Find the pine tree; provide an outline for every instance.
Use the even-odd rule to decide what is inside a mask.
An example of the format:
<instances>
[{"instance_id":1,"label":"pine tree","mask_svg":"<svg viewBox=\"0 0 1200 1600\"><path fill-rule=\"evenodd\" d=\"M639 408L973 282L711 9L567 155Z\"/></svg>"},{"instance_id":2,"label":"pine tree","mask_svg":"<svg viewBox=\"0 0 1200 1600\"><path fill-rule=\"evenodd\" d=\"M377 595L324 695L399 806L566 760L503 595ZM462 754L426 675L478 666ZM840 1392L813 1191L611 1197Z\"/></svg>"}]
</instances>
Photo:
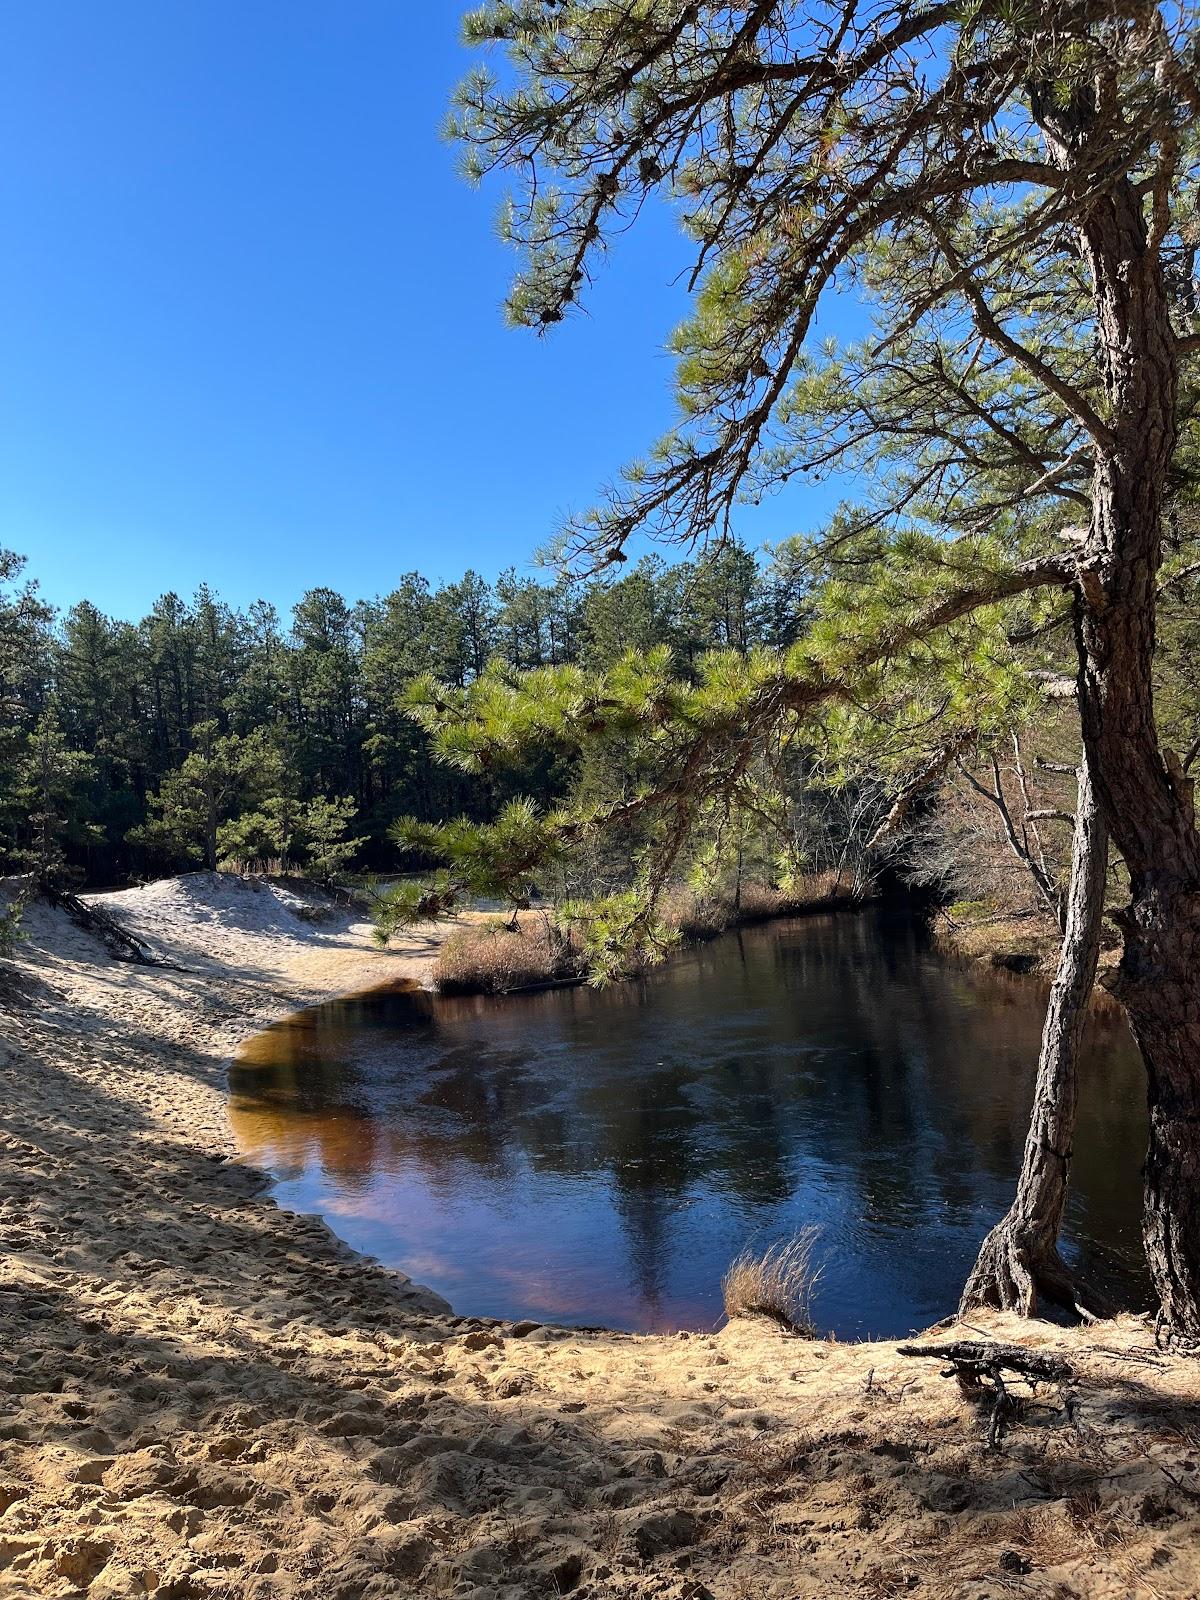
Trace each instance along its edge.
<instances>
[{"instance_id":1,"label":"pine tree","mask_svg":"<svg viewBox=\"0 0 1200 1600\"><path fill-rule=\"evenodd\" d=\"M210 719L190 729L190 751L179 767L168 773L150 803L150 816L144 824L131 831L131 841L153 855L172 863L201 863L210 870L217 870L221 829L238 811L246 789L261 769L262 741L257 735L244 740L236 735L220 735L217 722Z\"/></svg>"},{"instance_id":2,"label":"pine tree","mask_svg":"<svg viewBox=\"0 0 1200 1600\"><path fill-rule=\"evenodd\" d=\"M31 736L48 703L50 688L50 628L53 614L38 595L36 585L21 581L25 559L0 547L0 869L9 872L23 868L23 834L25 823L22 769Z\"/></svg>"},{"instance_id":3,"label":"pine tree","mask_svg":"<svg viewBox=\"0 0 1200 1600\"><path fill-rule=\"evenodd\" d=\"M353 859L365 841L362 837L349 837L349 829L358 809L348 796L329 798L319 794L304 807L299 823L308 873L320 884L330 886Z\"/></svg>"},{"instance_id":4,"label":"pine tree","mask_svg":"<svg viewBox=\"0 0 1200 1600\"><path fill-rule=\"evenodd\" d=\"M513 320L544 330L571 312L608 240L659 189L671 195L696 243L694 313L675 338L681 423L598 508L566 529L565 550L587 563L618 561L635 530L691 540L727 536L734 503L789 478L852 463L878 475L874 501L822 542L880 568L874 594L834 582L812 633L779 664L754 663L739 687L729 669L702 675L697 700L677 702L697 725L659 799L675 824L697 820L707 796L736 791L741 748L813 705L872 685L882 661L940 646L971 653L971 614L1034 588L1073 592L1083 737L1102 816L1130 874L1117 986L1147 1063L1151 1117L1144 1238L1168 1330L1200 1341L1200 1024L1192 999L1200 972L1200 840L1181 758L1160 746L1152 712L1154 624L1167 492L1183 424L1178 396L1197 349L1190 200L1199 167L1197 46L1190 15L1165 6L981 3L971 6L768 3L740 9L665 0L599 11L584 0L495 0L467 17L469 42L507 47L507 71L475 74L462 88L456 125L473 172L508 166L521 180L504 220L527 262L508 302ZM876 323L871 339L849 352L822 353L810 338L821 298L852 279L865 291ZM492 719L497 750L515 741L523 707ZM600 720L605 708L583 687L581 712ZM656 685L655 710L673 697Z\"/></svg>"},{"instance_id":5,"label":"pine tree","mask_svg":"<svg viewBox=\"0 0 1200 1600\"><path fill-rule=\"evenodd\" d=\"M71 877L65 846L93 844L103 837L89 818L88 784L95 771L91 756L69 747L53 706L42 713L32 731L18 769L17 799L22 811L25 837L23 861L40 887L59 888Z\"/></svg>"}]
</instances>

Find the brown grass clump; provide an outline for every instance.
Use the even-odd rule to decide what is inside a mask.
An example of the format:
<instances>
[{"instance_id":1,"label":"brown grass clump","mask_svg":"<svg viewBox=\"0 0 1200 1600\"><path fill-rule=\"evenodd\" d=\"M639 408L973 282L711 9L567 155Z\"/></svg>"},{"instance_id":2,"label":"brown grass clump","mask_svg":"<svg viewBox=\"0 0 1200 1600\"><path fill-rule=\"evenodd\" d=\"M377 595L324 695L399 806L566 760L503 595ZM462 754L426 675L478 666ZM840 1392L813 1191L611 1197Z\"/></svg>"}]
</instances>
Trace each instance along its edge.
<instances>
[{"instance_id":1,"label":"brown grass clump","mask_svg":"<svg viewBox=\"0 0 1200 1600\"><path fill-rule=\"evenodd\" d=\"M793 880L786 891L770 884L754 881L744 883L741 888L738 905L738 921L750 922L821 907L827 903L839 905L848 903L855 898L853 887L832 870L805 874Z\"/></svg>"},{"instance_id":2,"label":"brown grass clump","mask_svg":"<svg viewBox=\"0 0 1200 1600\"><path fill-rule=\"evenodd\" d=\"M515 923L500 916L464 926L444 942L435 961L432 976L442 993L504 993L584 977L586 963L578 940L555 921L552 909L522 913ZM728 894L701 895L681 884L666 890L657 910L664 927L685 943L705 942L738 925L807 910L849 903L854 897L832 871L807 875L785 891L760 881L744 881L736 898ZM632 961L628 972L638 971L637 961Z\"/></svg>"},{"instance_id":3,"label":"brown grass clump","mask_svg":"<svg viewBox=\"0 0 1200 1600\"><path fill-rule=\"evenodd\" d=\"M572 940L543 915L531 913L520 917L515 927L498 919L468 925L452 934L441 947L433 967L433 977L437 987L445 993L504 993L580 976L582 965L580 952Z\"/></svg>"},{"instance_id":4,"label":"brown grass clump","mask_svg":"<svg viewBox=\"0 0 1200 1600\"><path fill-rule=\"evenodd\" d=\"M785 890L759 880L744 880L735 896L727 890L715 895L701 896L681 885L667 891L660 905L660 915L665 925L689 943L715 937L731 927L807 910L848 903L854 898L852 891L833 871L803 875Z\"/></svg>"},{"instance_id":5,"label":"brown grass clump","mask_svg":"<svg viewBox=\"0 0 1200 1600\"><path fill-rule=\"evenodd\" d=\"M716 937L730 927L733 920L731 906L714 897L700 896L685 886L676 884L663 894L658 906L658 914L664 926L687 942L697 942Z\"/></svg>"},{"instance_id":6,"label":"brown grass clump","mask_svg":"<svg viewBox=\"0 0 1200 1600\"><path fill-rule=\"evenodd\" d=\"M789 1240L781 1241L758 1253L746 1249L731 1263L722 1280L724 1311L729 1319L754 1315L768 1316L793 1331L812 1336L814 1332L810 1312L812 1294L820 1272L813 1268L813 1254L819 1231L810 1225Z\"/></svg>"},{"instance_id":7,"label":"brown grass clump","mask_svg":"<svg viewBox=\"0 0 1200 1600\"><path fill-rule=\"evenodd\" d=\"M784 913L789 909L790 897L774 886L759 882L750 882L742 885L739 898L738 911L741 919L745 921L765 920Z\"/></svg>"}]
</instances>

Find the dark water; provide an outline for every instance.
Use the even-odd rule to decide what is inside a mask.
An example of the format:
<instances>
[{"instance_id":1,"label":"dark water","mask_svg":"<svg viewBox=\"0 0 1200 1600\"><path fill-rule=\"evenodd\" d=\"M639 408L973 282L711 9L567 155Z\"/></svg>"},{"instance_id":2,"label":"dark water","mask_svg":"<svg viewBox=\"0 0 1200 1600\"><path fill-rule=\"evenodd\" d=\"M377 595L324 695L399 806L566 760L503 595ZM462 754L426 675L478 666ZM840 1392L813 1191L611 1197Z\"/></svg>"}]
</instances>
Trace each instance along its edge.
<instances>
[{"instance_id":1,"label":"dark water","mask_svg":"<svg viewBox=\"0 0 1200 1600\"><path fill-rule=\"evenodd\" d=\"M824 1269L814 1304L816 1324L844 1336L902 1334L952 1310L981 1236L1009 1202L1021 1152L1045 996L1032 982L960 969L933 954L915 921L876 911L776 923L735 934L678 958L643 982L598 992L580 988L498 999L453 999L403 992L360 997L309 1010L249 1042L231 1075L233 1125L246 1151L277 1176L277 1198L290 1209L320 1212L345 1240L441 1291L461 1313L599 1323L635 1329L712 1326L720 1316L720 1275L736 1252L817 1223ZM1146 1300L1138 1240L1139 1172L1146 1137L1142 1070L1122 1021L1098 1018L1089 1026L1067 1252L1137 1305Z\"/></svg>"}]
</instances>

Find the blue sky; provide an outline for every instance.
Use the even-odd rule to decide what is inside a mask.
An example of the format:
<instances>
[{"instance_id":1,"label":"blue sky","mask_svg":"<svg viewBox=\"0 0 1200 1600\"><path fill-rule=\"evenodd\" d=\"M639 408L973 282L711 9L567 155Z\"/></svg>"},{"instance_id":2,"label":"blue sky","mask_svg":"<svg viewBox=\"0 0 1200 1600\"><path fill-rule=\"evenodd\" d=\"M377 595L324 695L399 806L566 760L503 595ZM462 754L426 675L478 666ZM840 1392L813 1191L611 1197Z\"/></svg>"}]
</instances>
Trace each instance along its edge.
<instances>
[{"instance_id":1,"label":"blue sky","mask_svg":"<svg viewBox=\"0 0 1200 1600\"><path fill-rule=\"evenodd\" d=\"M499 309L514 259L493 228L498 190L472 190L456 176L456 154L439 137L451 90L470 62L459 44L457 0L414 6L393 0L279 1L41 0L0 14L0 543L24 553L49 599L63 606L85 596L116 615L140 614L166 588L189 595L202 580L239 605L262 594L285 609L309 586L328 583L354 598L383 591L413 567L434 579L528 563L566 509L589 505L597 489L673 420L666 336L687 307L679 277L686 246L662 211L620 243L589 301L589 312L542 339L506 327ZM742 534L757 545L817 523L829 501L800 490L742 518Z\"/></svg>"}]
</instances>

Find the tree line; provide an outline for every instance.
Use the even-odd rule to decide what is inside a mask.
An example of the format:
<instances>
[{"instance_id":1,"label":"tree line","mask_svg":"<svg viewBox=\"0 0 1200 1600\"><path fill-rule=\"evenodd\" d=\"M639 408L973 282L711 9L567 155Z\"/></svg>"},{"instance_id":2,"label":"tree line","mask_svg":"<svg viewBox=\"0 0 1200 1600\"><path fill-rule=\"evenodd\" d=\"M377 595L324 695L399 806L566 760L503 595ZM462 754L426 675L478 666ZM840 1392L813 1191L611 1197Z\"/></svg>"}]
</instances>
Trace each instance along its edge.
<instances>
[{"instance_id":1,"label":"tree line","mask_svg":"<svg viewBox=\"0 0 1200 1600\"><path fill-rule=\"evenodd\" d=\"M199 867L280 865L325 879L350 865L380 872L396 865L389 829L400 815L431 821L461 814L482 820L511 795L528 795L544 806L562 795L571 778L563 763L538 758L487 778L446 767L403 704L411 684L425 677L463 688L492 668L519 671L576 663L602 670L626 653L667 646L685 674L709 651L788 643L802 626L803 594L792 581L787 546L764 562L733 546L713 561L670 563L648 556L616 585L502 573L491 585L475 572L435 585L413 571L382 597L351 602L327 586L305 592L286 622L266 600L234 608L203 586L190 602L168 592L139 620L112 618L84 599L60 615L44 602L15 553L0 553L0 690L4 715L0 746L0 871L34 873L45 881L97 886Z\"/></svg>"}]
</instances>

